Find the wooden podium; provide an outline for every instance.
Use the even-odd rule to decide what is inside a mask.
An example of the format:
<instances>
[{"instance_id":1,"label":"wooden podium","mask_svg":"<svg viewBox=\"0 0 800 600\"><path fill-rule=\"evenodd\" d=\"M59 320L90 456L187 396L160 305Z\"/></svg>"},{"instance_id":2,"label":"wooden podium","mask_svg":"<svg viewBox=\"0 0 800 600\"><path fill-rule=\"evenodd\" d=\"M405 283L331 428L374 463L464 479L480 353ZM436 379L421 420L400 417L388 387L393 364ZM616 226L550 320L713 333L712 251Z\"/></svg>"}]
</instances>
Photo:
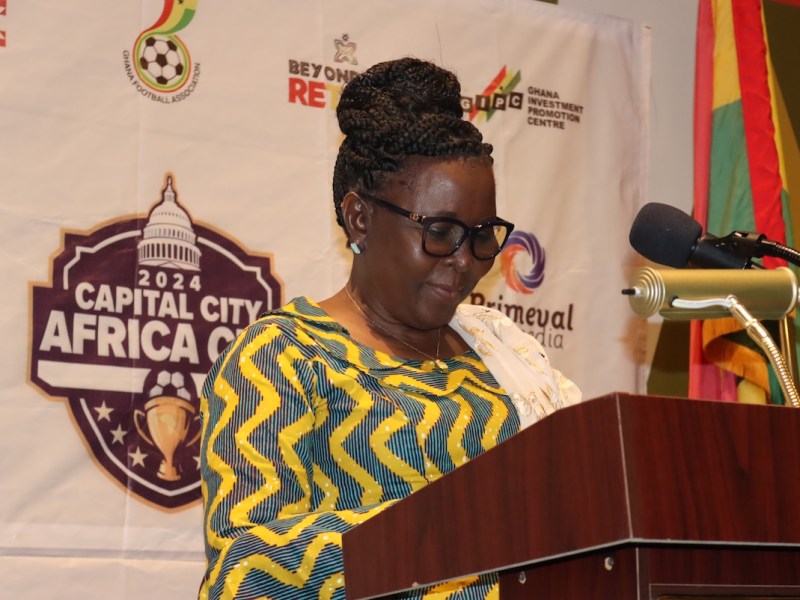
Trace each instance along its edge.
<instances>
[{"instance_id":1,"label":"wooden podium","mask_svg":"<svg viewBox=\"0 0 800 600\"><path fill-rule=\"evenodd\" d=\"M776 406L759 406L615 393L563 409L344 534L343 543L347 600L383 597L403 590L478 573L500 572L500 598L572 599L727 598L800 598L800 409Z\"/></svg>"}]
</instances>

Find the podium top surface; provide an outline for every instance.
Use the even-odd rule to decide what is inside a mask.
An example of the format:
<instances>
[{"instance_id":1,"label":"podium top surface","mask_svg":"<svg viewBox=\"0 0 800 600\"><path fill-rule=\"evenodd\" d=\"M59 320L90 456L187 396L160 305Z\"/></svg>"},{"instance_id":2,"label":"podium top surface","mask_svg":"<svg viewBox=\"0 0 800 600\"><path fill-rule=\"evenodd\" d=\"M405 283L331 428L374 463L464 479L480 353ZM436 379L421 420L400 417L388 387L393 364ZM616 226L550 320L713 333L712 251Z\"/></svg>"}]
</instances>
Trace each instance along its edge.
<instances>
[{"instance_id":1,"label":"podium top surface","mask_svg":"<svg viewBox=\"0 0 800 600\"><path fill-rule=\"evenodd\" d=\"M614 393L558 411L500 445L412 495L344 535L344 553L348 598L368 598L456 577L494 571L623 544L755 545L800 546L800 410L776 406L760 406Z\"/></svg>"}]
</instances>

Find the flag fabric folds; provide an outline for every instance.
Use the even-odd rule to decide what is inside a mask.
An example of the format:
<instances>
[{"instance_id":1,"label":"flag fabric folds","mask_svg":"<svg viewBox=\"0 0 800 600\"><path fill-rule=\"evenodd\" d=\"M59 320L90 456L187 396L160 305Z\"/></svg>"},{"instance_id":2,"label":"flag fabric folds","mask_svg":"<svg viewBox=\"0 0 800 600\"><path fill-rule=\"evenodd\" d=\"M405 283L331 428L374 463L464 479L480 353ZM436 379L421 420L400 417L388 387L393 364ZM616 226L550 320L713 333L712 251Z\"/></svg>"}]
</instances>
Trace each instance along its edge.
<instances>
[{"instance_id":1,"label":"flag fabric folds","mask_svg":"<svg viewBox=\"0 0 800 600\"><path fill-rule=\"evenodd\" d=\"M792 245L790 210L777 114L780 93L770 59L762 0L699 0L695 102L695 158L694 215L707 231L721 235L737 230L761 232L772 240ZM692 322L690 338L689 397L761 403L783 403L780 387L767 359L733 318ZM786 263L780 259L765 257L762 262L767 269Z\"/></svg>"}]
</instances>

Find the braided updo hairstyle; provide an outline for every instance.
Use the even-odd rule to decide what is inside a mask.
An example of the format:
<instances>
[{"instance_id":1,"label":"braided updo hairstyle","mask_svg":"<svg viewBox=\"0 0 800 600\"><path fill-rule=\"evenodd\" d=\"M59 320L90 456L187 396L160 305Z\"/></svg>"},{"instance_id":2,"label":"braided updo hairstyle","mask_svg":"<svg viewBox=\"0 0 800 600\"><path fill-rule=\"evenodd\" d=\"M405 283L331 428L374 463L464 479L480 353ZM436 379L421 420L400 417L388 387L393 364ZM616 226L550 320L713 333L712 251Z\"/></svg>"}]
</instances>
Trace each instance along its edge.
<instances>
[{"instance_id":1,"label":"braided updo hairstyle","mask_svg":"<svg viewBox=\"0 0 800 600\"><path fill-rule=\"evenodd\" d=\"M401 170L406 158L413 156L436 157L483 157L491 163L492 146L483 142L481 133L473 124L463 119L460 84L453 73L429 62L413 58L403 58L377 64L355 77L345 86L336 110L340 129L346 136L339 149L333 176L333 194L337 223L344 228L341 206L344 196L351 190L371 190L378 186L386 174Z\"/></svg>"}]
</instances>

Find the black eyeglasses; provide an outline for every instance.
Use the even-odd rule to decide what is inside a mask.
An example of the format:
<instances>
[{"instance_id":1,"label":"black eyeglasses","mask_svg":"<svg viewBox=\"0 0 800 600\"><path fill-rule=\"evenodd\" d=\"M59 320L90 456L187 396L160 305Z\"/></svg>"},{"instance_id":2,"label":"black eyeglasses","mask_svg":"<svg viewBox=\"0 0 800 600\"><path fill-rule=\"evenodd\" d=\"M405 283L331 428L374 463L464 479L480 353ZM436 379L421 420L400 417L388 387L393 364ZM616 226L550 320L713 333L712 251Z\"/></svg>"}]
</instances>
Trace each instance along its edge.
<instances>
[{"instance_id":1,"label":"black eyeglasses","mask_svg":"<svg viewBox=\"0 0 800 600\"><path fill-rule=\"evenodd\" d=\"M422 247L427 254L437 257L444 257L454 254L468 237L470 241L470 249L474 257L479 260L490 260L500 253L514 227L512 223L499 218L493 218L472 227L455 218L425 216L409 211L375 196L361 192L358 196L376 203L382 207L422 225Z\"/></svg>"}]
</instances>

